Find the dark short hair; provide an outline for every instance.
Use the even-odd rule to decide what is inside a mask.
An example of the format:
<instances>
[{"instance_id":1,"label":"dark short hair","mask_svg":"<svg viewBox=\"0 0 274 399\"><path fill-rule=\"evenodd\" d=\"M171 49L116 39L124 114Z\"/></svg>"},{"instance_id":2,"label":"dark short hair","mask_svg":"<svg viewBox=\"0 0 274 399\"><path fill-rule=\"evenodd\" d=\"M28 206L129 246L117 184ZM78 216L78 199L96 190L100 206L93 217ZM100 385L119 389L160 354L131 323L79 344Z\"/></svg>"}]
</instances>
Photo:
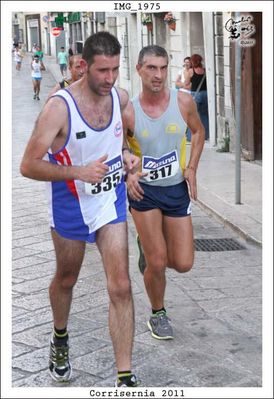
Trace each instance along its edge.
<instances>
[{"instance_id":1,"label":"dark short hair","mask_svg":"<svg viewBox=\"0 0 274 399\"><path fill-rule=\"evenodd\" d=\"M62 46L61 49L64 49L64 46Z\"/></svg>"},{"instance_id":2,"label":"dark short hair","mask_svg":"<svg viewBox=\"0 0 274 399\"><path fill-rule=\"evenodd\" d=\"M191 61L191 57L187 56L188 57L185 57L183 61L185 62L187 60Z\"/></svg>"},{"instance_id":3,"label":"dark short hair","mask_svg":"<svg viewBox=\"0 0 274 399\"><path fill-rule=\"evenodd\" d=\"M143 64L143 60L146 55L156 56L161 57L167 58L167 62L168 60L168 55L165 49L164 48L157 45L150 45L142 48L139 54L138 60L138 64Z\"/></svg>"},{"instance_id":4,"label":"dark short hair","mask_svg":"<svg viewBox=\"0 0 274 399\"><path fill-rule=\"evenodd\" d=\"M69 61L69 65L70 69L72 67L74 63L77 58L82 58L82 55L80 54L75 54L71 56L70 55Z\"/></svg>"},{"instance_id":5,"label":"dark short hair","mask_svg":"<svg viewBox=\"0 0 274 399\"><path fill-rule=\"evenodd\" d=\"M101 31L94 34L87 38L84 44L82 55L82 57L90 66L93 62L95 55L103 55L112 56L119 55L121 50L121 46L117 38L113 35L106 31Z\"/></svg>"}]
</instances>

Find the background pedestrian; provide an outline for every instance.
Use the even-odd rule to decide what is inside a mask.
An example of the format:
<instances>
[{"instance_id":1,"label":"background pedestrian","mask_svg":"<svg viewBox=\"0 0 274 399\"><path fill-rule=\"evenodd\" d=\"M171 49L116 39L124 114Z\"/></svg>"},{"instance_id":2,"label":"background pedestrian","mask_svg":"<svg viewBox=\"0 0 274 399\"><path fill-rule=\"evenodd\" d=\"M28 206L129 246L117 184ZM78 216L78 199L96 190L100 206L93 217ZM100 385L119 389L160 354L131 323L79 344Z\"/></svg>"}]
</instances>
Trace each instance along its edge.
<instances>
[{"instance_id":1,"label":"background pedestrian","mask_svg":"<svg viewBox=\"0 0 274 399\"><path fill-rule=\"evenodd\" d=\"M64 88L75 82L81 78L83 77L83 68L81 67L81 63L80 63L82 56L81 54L77 54L72 56L69 58L69 63L70 79L64 79L60 82L56 84L52 91L50 92L49 97L62 88Z\"/></svg>"},{"instance_id":2,"label":"background pedestrian","mask_svg":"<svg viewBox=\"0 0 274 399\"><path fill-rule=\"evenodd\" d=\"M186 80L186 84L191 84L191 93L197 105L198 112L203 125L205 129L205 139L208 140L209 138L209 128L208 109L207 86L206 77L206 73L205 69L202 64L203 58L198 54L192 54L191 59L192 68L189 72L189 74ZM190 134L189 128L187 133ZM189 135L188 139L190 140L191 138Z\"/></svg>"},{"instance_id":3,"label":"background pedestrian","mask_svg":"<svg viewBox=\"0 0 274 399\"><path fill-rule=\"evenodd\" d=\"M21 70L22 61L23 57L20 51L19 46L20 45L15 45L14 52L13 50L14 55L14 59L16 67L16 70L19 71Z\"/></svg>"},{"instance_id":4,"label":"background pedestrian","mask_svg":"<svg viewBox=\"0 0 274 399\"><path fill-rule=\"evenodd\" d=\"M39 55L35 55L34 58L31 63L31 68L32 72L31 74L32 78L33 88L34 93L33 98L34 99L40 100L39 93L40 95L40 89L42 77L42 75L41 71L46 69L45 68L44 66L41 62L39 58Z\"/></svg>"},{"instance_id":5,"label":"background pedestrian","mask_svg":"<svg viewBox=\"0 0 274 399\"><path fill-rule=\"evenodd\" d=\"M66 78L67 67L68 61L68 55L65 51L64 47L62 47L61 46L60 51L57 56L59 65L60 66L60 70L63 77Z\"/></svg>"},{"instance_id":6,"label":"background pedestrian","mask_svg":"<svg viewBox=\"0 0 274 399\"><path fill-rule=\"evenodd\" d=\"M180 90L190 92L191 86L190 81L187 85L185 80L189 80L189 73L192 67L191 66L191 61L190 57L185 57L181 73L178 75L175 83L175 87Z\"/></svg>"}]
</instances>

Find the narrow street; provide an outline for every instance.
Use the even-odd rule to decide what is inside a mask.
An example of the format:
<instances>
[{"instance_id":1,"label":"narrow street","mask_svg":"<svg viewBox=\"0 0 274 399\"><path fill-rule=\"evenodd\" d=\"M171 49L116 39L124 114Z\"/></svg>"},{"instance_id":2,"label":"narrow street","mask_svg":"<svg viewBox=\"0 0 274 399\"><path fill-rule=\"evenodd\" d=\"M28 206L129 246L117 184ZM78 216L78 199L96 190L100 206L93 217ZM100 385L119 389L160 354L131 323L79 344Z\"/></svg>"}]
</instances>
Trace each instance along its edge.
<instances>
[{"instance_id":1,"label":"narrow street","mask_svg":"<svg viewBox=\"0 0 274 399\"><path fill-rule=\"evenodd\" d=\"M136 328L133 358L133 369L142 381L142 387L261 387L262 381L262 249L245 241L224 223L197 204L193 204L193 221L196 240L214 239L233 239L243 249L217 251L211 250L197 250L193 269L184 275L167 269L166 307L174 328L175 337L173 341L161 342L152 338L146 324L150 311L149 303L144 288L143 280L137 266L138 258L135 227L129 214L129 237L130 271L135 302ZM37 117L51 89L56 83L48 69L43 74L40 101L33 100L33 96L29 54L23 61L22 70L17 72L13 63L13 84L12 125L13 151L12 156L13 200L12 215L13 219L12 242L13 247L12 278L12 381L13 387L57 387L58 383L52 381L48 371L49 338L52 330L52 318L48 295L48 287L55 269L55 256L49 230L47 209L43 182L32 181L21 176L19 170L21 158ZM74 296L68 328L70 333L71 361L73 369L72 381L65 387L113 387L115 376L114 356L108 329L108 300L105 277L99 254L94 245L88 245L79 280L74 290Z\"/></svg>"}]
</instances>

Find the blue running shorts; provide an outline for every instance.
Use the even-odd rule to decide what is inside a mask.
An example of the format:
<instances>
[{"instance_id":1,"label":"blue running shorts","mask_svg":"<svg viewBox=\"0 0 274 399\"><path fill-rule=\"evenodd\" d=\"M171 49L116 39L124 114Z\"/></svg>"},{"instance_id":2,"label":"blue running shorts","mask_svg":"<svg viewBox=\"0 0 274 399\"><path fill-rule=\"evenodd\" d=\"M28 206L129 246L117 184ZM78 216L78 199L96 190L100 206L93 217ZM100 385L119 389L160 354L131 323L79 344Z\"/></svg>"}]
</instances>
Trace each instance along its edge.
<instances>
[{"instance_id":1,"label":"blue running shorts","mask_svg":"<svg viewBox=\"0 0 274 399\"><path fill-rule=\"evenodd\" d=\"M146 211L154 209L160 209L165 216L178 217L182 217L187 216L191 214L191 203L188 190L187 182L185 180L178 184L171 186L152 186L143 183L139 183L144 191L144 195L142 201L136 201L132 199L128 196L129 210L132 208L138 211Z\"/></svg>"},{"instance_id":2,"label":"blue running shorts","mask_svg":"<svg viewBox=\"0 0 274 399\"><path fill-rule=\"evenodd\" d=\"M54 219L55 223L54 227L52 226L50 227L54 230L61 236L71 240L75 240L84 241L88 243L95 243L96 241L97 230L89 232L89 227L85 223L77 207L73 207L73 202L69 202L67 197L67 203L70 208L71 212L70 219L66 220L70 217L63 216L60 220L56 216ZM116 212L116 218L105 224L115 224L125 222L127 219L126 192L125 182L123 182L116 187L116 194L117 198L114 204ZM63 184L65 182L58 182L59 184ZM67 223L64 223L64 218ZM77 204L78 208L79 206L78 202ZM74 198L71 200L74 201Z\"/></svg>"}]
</instances>

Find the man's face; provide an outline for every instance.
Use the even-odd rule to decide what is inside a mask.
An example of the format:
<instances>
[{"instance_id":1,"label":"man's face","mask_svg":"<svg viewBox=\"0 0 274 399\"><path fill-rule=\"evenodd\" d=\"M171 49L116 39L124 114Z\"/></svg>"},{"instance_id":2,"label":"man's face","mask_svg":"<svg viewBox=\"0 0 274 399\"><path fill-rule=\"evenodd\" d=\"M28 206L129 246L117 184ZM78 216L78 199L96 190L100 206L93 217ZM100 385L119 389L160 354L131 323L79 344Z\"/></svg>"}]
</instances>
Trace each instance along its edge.
<instances>
[{"instance_id":1,"label":"man's face","mask_svg":"<svg viewBox=\"0 0 274 399\"><path fill-rule=\"evenodd\" d=\"M190 60L185 60L184 64L186 69L189 69L191 67L191 63Z\"/></svg>"},{"instance_id":2,"label":"man's face","mask_svg":"<svg viewBox=\"0 0 274 399\"><path fill-rule=\"evenodd\" d=\"M73 62L72 66L69 67L71 75L71 78L73 82L79 80L83 75L83 70L81 67L81 62L80 64L81 57L73 56Z\"/></svg>"},{"instance_id":3,"label":"man's face","mask_svg":"<svg viewBox=\"0 0 274 399\"><path fill-rule=\"evenodd\" d=\"M92 64L88 67L87 74L87 79L90 89L98 95L102 96L106 96L110 94L111 90L115 83L118 76L120 63L120 56L118 55L113 56L99 55L95 55Z\"/></svg>"},{"instance_id":4,"label":"man's face","mask_svg":"<svg viewBox=\"0 0 274 399\"><path fill-rule=\"evenodd\" d=\"M137 70L142 81L143 88L149 89L148 90L156 93L162 91L165 87L166 81L167 79L168 61L166 57L156 56L146 55L148 56L144 56L143 64L137 64Z\"/></svg>"}]
</instances>

